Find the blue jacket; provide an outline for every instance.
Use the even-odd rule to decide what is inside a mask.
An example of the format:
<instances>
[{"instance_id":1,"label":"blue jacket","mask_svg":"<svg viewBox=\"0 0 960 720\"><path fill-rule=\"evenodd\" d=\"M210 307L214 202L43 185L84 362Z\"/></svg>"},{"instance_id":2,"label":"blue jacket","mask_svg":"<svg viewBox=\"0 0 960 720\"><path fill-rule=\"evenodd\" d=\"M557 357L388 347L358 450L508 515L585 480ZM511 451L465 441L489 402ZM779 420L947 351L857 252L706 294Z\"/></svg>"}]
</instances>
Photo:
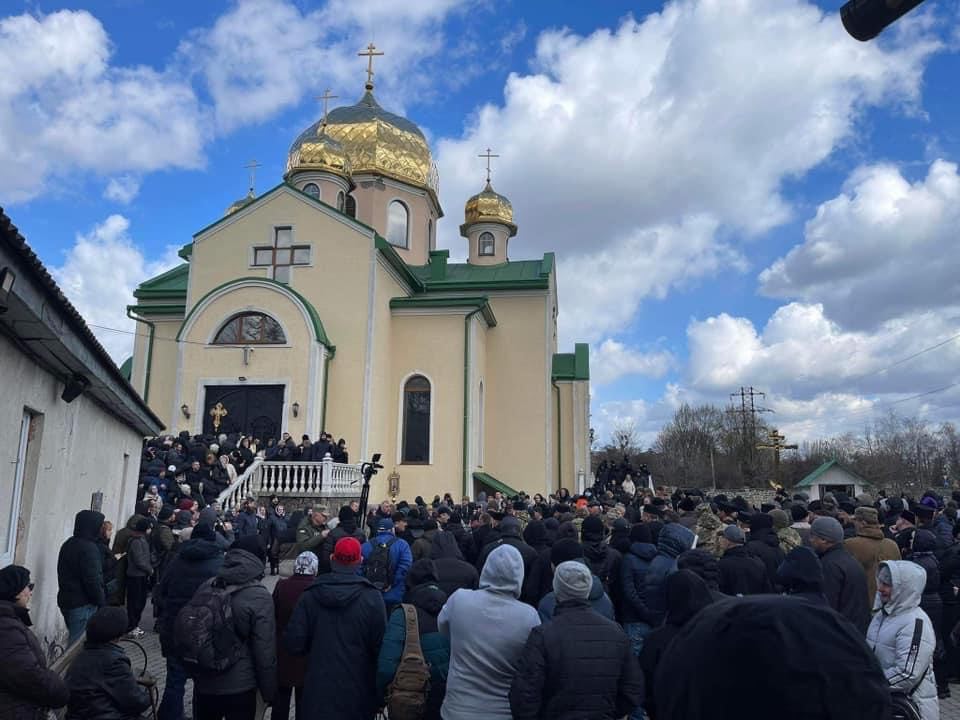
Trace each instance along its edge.
<instances>
[{"instance_id":1,"label":"blue jacket","mask_svg":"<svg viewBox=\"0 0 960 720\"><path fill-rule=\"evenodd\" d=\"M657 546L650 543L633 542L628 552L624 554L620 570L620 574L622 605L622 619L624 623L635 623L640 622L649 623L650 619L646 599L646 576L651 562L657 554Z\"/></svg>"},{"instance_id":2,"label":"blue jacket","mask_svg":"<svg viewBox=\"0 0 960 720\"><path fill-rule=\"evenodd\" d=\"M659 536L657 555L651 561L645 577L645 596L649 617L648 623L654 627L660 626L667 612L666 587L666 579L677 570L677 557L692 547L695 536L692 531L678 523L668 523L662 530Z\"/></svg>"},{"instance_id":3,"label":"blue jacket","mask_svg":"<svg viewBox=\"0 0 960 720\"><path fill-rule=\"evenodd\" d=\"M603 591L602 581L594 574L591 591L588 599L592 610L611 621L615 621L615 614L613 605L608 595ZM537 609L542 623L548 622L552 620L556 611L556 600L555 593L551 591L541 599Z\"/></svg>"},{"instance_id":4,"label":"blue jacket","mask_svg":"<svg viewBox=\"0 0 960 720\"><path fill-rule=\"evenodd\" d=\"M390 567L392 571L392 581L387 591L383 593L383 600L385 605L391 605L401 603L405 592L405 581L407 573L413 563L412 551L408 543L401 538L397 538L391 533L382 533L364 543L362 547L363 562L365 563L373 550L374 544L393 542L389 549Z\"/></svg>"},{"instance_id":5,"label":"blue jacket","mask_svg":"<svg viewBox=\"0 0 960 720\"><path fill-rule=\"evenodd\" d=\"M233 524L235 535L237 539L250 535L257 535L259 531L259 519L256 513L251 513L242 511L236 514Z\"/></svg>"}]
</instances>

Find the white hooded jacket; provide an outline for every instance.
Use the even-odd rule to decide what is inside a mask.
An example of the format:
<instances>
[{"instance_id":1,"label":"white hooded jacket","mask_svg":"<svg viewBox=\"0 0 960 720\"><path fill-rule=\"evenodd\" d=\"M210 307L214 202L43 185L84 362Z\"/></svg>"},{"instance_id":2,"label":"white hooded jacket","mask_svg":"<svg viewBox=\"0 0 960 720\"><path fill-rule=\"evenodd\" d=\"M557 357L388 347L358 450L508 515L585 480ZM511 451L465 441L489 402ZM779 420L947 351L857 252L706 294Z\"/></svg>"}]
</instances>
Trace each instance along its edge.
<instances>
[{"instance_id":1,"label":"white hooded jacket","mask_svg":"<svg viewBox=\"0 0 960 720\"><path fill-rule=\"evenodd\" d=\"M445 697L441 710L442 720L512 720L508 695L520 654L524 647L531 629L541 623L535 609L519 600L525 570L522 557L517 548L502 544L490 553L483 567L478 590L458 590L451 595L438 616L438 630L450 638L451 647L449 671Z\"/></svg>"},{"instance_id":2,"label":"white hooded jacket","mask_svg":"<svg viewBox=\"0 0 960 720\"><path fill-rule=\"evenodd\" d=\"M880 608L874 616L867 632L867 643L874 651L892 689L912 694L924 720L939 720L939 706L932 662L936 644L935 631L929 618L919 606L926 580L926 570L911 561L889 561L879 564L878 579L884 567L889 569L892 580L891 600L884 604L878 592L876 605ZM919 619L922 624L918 648L914 648L914 637Z\"/></svg>"}]
</instances>

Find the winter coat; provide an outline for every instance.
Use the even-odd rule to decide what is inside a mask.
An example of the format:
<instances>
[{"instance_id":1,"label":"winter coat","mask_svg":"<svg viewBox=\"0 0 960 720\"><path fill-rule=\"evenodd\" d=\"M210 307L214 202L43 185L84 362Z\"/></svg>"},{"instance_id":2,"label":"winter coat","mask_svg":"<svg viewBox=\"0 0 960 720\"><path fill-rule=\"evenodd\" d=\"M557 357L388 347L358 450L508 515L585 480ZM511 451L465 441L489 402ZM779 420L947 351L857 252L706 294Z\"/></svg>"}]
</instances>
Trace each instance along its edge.
<instances>
[{"instance_id":1,"label":"winter coat","mask_svg":"<svg viewBox=\"0 0 960 720\"><path fill-rule=\"evenodd\" d=\"M376 680L376 664L386 625L386 615L382 593L352 568L334 567L332 572L319 576L314 584L304 592L293 613L284 636L285 649L292 654L308 656L304 692L305 717L311 720L372 720L377 710Z\"/></svg>"},{"instance_id":2,"label":"winter coat","mask_svg":"<svg viewBox=\"0 0 960 720\"><path fill-rule=\"evenodd\" d=\"M699 547L686 551L677 558L677 570L690 570L704 581L715 601L728 597L720 591L720 576L719 561L714 555Z\"/></svg>"},{"instance_id":3,"label":"winter coat","mask_svg":"<svg viewBox=\"0 0 960 720\"><path fill-rule=\"evenodd\" d=\"M819 604L826 606L827 601L823 591L823 573L820 561L812 549L800 546L789 552L778 570L777 583L787 594Z\"/></svg>"},{"instance_id":4,"label":"winter coat","mask_svg":"<svg viewBox=\"0 0 960 720\"><path fill-rule=\"evenodd\" d=\"M349 526L341 524L331 530L316 552L318 557L319 570L319 574L323 574L331 572L330 558L337 542L341 539L347 537L354 537L362 546L367 540L366 536L353 523ZM299 527L297 533L298 542L300 541L301 533ZM308 543L315 547L319 543ZM318 533L311 537L319 537Z\"/></svg>"},{"instance_id":5,"label":"winter coat","mask_svg":"<svg viewBox=\"0 0 960 720\"><path fill-rule=\"evenodd\" d=\"M789 527L775 529L779 542L780 548L784 555L788 554L792 550L803 545L802 540L798 532L794 529Z\"/></svg>"},{"instance_id":6,"label":"winter coat","mask_svg":"<svg viewBox=\"0 0 960 720\"><path fill-rule=\"evenodd\" d=\"M657 547L650 543L633 542L630 547L630 551L625 555L621 564L621 575L620 579L622 603L621 610L621 618L624 623L650 622L650 615L646 602L646 576L650 563L657 554Z\"/></svg>"},{"instance_id":7,"label":"winter coat","mask_svg":"<svg viewBox=\"0 0 960 720\"><path fill-rule=\"evenodd\" d=\"M148 541L146 536L138 533L131 537L127 545L127 554L126 577L147 577L153 574L153 569Z\"/></svg>"},{"instance_id":8,"label":"winter coat","mask_svg":"<svg viewBox=\"0 0 960 720\"><path fill-rule=\"evenodd\" d=\"M30 623L28 611L8 601L0 601L0 646L3 650L4 659L0 666L0 717L4 720L46 720L45 708L60 708L67 704L69 697L69 690L58 674L48 669L46 659L39 642L29 627Z\"/></svg>"},{"instance_id":9,"label":"winter coat","mask_svg":"<svg viewBox=\"0 0 960 720\"><path fill-rule=\"evenodd\" d=\"M532 568L538 557L536 551L523 540L518 531L514 532L509 530L505 532L501 530L501 536L486 546L481 552L476 565L481 574L487 558L494 549L503 545L508 545L514 547L520 552L524 565L524 579L520 599L534 607L537 593L532 573Z\"/></svg>"},{"instance_id":10,"label":"winter coat","mask_svg":"<svg viewBox=\"0 0 960 720\"><path fill-rule=\"evenodd\" d=\"M250 535L257 535L259 532L259 519L256 513L244 510L238 513L234 519L233 526L236 538L239 538Z\"/></svg>"},{"instance_id":11,"label":"winter coat","mask_svg":"<svg viewBox=\"0 0 960 720\"><path fill-rule=\"evenodd\" d=\"M512 720L508 696L519 658L531 629L540 624L539 618L533 607L519 601L523 580L523 559L518 550L511 546L495 548L490 554L482 570L478 591L458 590L448 600L438 616L438 629L451 640L451 656L446 695L442 710L444 720Z\"/></svg>"},{"instance_id":12,"label":"winter coat","mask_svg":"<svg viewBox=\"0 0 960 720\"><path fill-rule=\"evenodd\" d=\"M810 523L804 522L795 522L789 528L795 530L800 538L802 546L811 547L810 542L810 537L811 527Z\"/></svg>"},{"instance_id":13,"label":"winter coat","mask_svg":"<svg viewBox=\"0 0 960 720\"><path fill-rule=\"evenodd\" d=\"M880 562L901 559L900 551L895 541L884 537L881 528L877 526L863 526L856 537L845 540L844 545L846 549L863 567L867 582L866 592L869 606L873 607L877 589L876 573Z\"/></svg>"},{"instance_id":14,"label":"winter coat","mask_svg":"<svg viewBox=\"0 0 960 720\"><path fill-rule=\"evenodd\" d=\"M668 611L663 625L655 629L645 638L639 659L640 666L644 675L645 699L643 703L644 709L651 718L656 718L655 673L661 659L671 641L679 632L681 628L701 610L714 602L714 597L702 579L691 571L680 570L667 580Z\"/></svg>"},{"instance_id":15,"label":"winter coat","mask_svg":"<svg viewBox=\"0 0 960 720\"><path fill-rule=\"evenodd\" d=\"M104 518L103 514L89 510L82 510L76 514L73 536L64 542L60 549L57 568L59 588L57 598L58 607L64 611L87 605L100 607L106 604L105 587L103 575L103 560L97 541Z\"/></svg>"},{"instance_id":16,"label":"winter coat","mask_svg":"<svg viewBox=\"0 0 960 720\"><path fill-rule=\"evenodd\" d=\"M676 523L668 523L660 533L658 543L658 552L651 562L645 577L645 597L649 615L649 624L655 626L661 623L666 614L666 581L669 575L676 571L677 557L683 552L691 548L695 537L692 531Z\"/></svg>"},{"instance_id":17,"label":"winter coat","mask_svg":"<svg viewBox=\"0 0 960 720\"><path fill-rule=\"evenodd\" d=\"M288 519L284 516L278 515L275 510L271 509L265 520L265 533L267 537L268 546L272 544L274 541L281 542L284 535L288 529Z\"/></svg>"},{"instance_id":18,"label":"winter coat","mask_svg":"<svg viewBox=\"0 0 960 720\"><path fill-rule=\"evenodd\" d=\"M704 549L719 558L721 554L719 543L719 535L722 529L723 525L719 518L713 513L709 503L702 503L696 508L697 522L694 529L697 539L697 548Z\"/></svg>"},{"instance_id":19,"label":"winter coat","mask_svg":"<svg viewBox=\"0 0 960 720\"><path fill-rule=\"evenodd\" d=\"M289 688L303 688L307 667L306 657L292 655L284 647L283 636L301 596L317 579L312 575L293 575L278 582L274 589L273 596L276 625L277 647L277 674L279 686Z\"/></svg>"},{"instance_id":20,"label":"winter coat","mask_svg":"<svg viewBox=\"0 0 960 720\"><path fill-rule=\"evenodd\" d=\"M391 578L388 586L384 591L383 595L385 605L393 605L401 602L405 591L405 581L407 573L413 563L412 553L409 545L403 540L390 533L384 533L377 536L370 541L366 541L362 547L363 562L366 563L373 551L376 544L391 543L389 549L389 563Z\"/></svg>"},{"instance_id":21,"label":"winter coat","mask_svg":"<svg viewBox=\"0 0 960 720\"><path fill-rule=\"evenodd\" d=\"M223 563L224 554L216 542L198 539L191 539L184 542L162 578L153 595L154 611L158 623L161 648L164 655L169 655L172 650L173 627L177 614L191 599L200 585L217 575Z\"/></svg>"},{"instance_id":22,"label":"winter coat","mask_svg":"<svg viewBox=\"0 0 960 720\"><path fill-rule=\"evenodd\" d=\"M237 636L243 643L238 660L223 672L199 672L195 680L196 692L202 695L220 695L235 694L257 689L268 704L272 701L277 687L275 617L273 603L270 593L260 582L264 574L264 564L259 557L239 548L227 551L216 579L208 582L218 582L230 587L244 586L242 590L235 592L231 598L234 626Z\"/></svg>"},{"instance_id":23,"label":"winter coat","mask_svg":"<svg viewBox=\"0 0 960 720\"><path fill-rule=\"evenodd\" d=\"M892 689L910 693L917 704L923 720L939 720L939 704L932 663L936 644L935 633L931 621L919 606L927 576L922 568L908 561L890 561L879 564L889 568L892 578L892 590L890 600L880 606L880 610L873 618L867 632L867 643L874 651ZM918 620L920 625L920 634L916 635ZM918 644L918 651L911 647Z\"/></svg>"},{"instance_id":24,"label":"winter coat","mask_svg":"<svg viewBox=\"0 0 960 720\"><path fill-rule=\"evenodd\" d=\"M597 576L593 574L593 582L587 603L593 611L610 620L616 620L614 606L610 598L604 590L603 584ZM541 599L537 609L541 622L546 623L552 620L555 614L557 606L555 594L552 590Z\"/></svg>"},{"instance_id":25,"label":"winter coat","mask_svg":"<svg viewBox=\"0 0 960 720\"><path fill-rule=\"evenodd\" d=\"M459 589L476 590L479 583L479 574L473 565L465 561L455 537L452 533L442 532L435 537L431 549L431 557L437 570L438 584L443 591L449 596Z\"/></svg>"},{"instance_id":26,"label":"winter coat","mask_svg":"<svg viewBox=\"0 0 960 720\"><path fill-rule=\"evenodd\" d=\"M578 720L585 718L600 720L618 720L634 710L642 702L643 692L642 674L627 637L616 623L593 612L586 602L574 600L561 603L552 622L532 629L517 663L517 672L511 683L509 698L514 720L538 720L542 718L561 720Z\"/></svg>"},{"instance_id":27,"label":"winter coat","mask_svg":"<svg viewBox=\"0 0 960 720\"><path fill-rule=\"evenodd\" d=\"M73 661L66 675L66 682L70 691L70 699L65 720L139 720L140 714L151 706L150 696L146 688L138 684L134 675L129 658L119 645L112 643L95 643L87 642L82 650Z\"/></svg>"},{"instance_id":28,"label":"winter coat","mask_svg":"<svg viewBox=\"0 0 960 720\"><path fill-rule=\"evenodd\" d=\"M619 578L622 559L619 552L604 542L584 543L583 549L586 561L594 576L598 577L603 584L603 589L612 598L619 596Z\"/></svg>"},{"instance_id":29,"label":"winter coat","mask_svg":"<svg viewBox=\"0 0 960 720\"><path fill-rule=\"evenodd\" d=\"M435 583L430 581L408 589L404 597L404 603L413 605L417 612L420 646L424 657L430 667L430 687L424 720L439 720L441 707L445 694L450 658L450 640L439 632L437 617L447 599L447 594ZM403 652L406 639L406 620L404 610L399 607L394 610L389 619L377 661L377 696L384 703L386 690L395 677Z\"/></svg>"},{"instance_id":30,"label":"winter coat","mask_svg":"<svg viewBox=\"0 0 960 720\"><path fill-rule=\"evenodd\" d=\"M855 625L861 632L865 632L870 622L870 606L867 602L867 580L861 564L842 546L838 544L826 550L820 557L824 578L824 593L830 606Z\"/></svg>"},{"instance_id":31,"label":"winter coat","mask_svg":"<svg viewBox=\"0 0 960 720\"><path fill-rule=\"evenodd\" d=\"M750 595L771 592L771 586L763 561L756 557L743 545L730 546L719 560L720 584L720 591L727 595Z\"/></svg>"},{"instance_id":32,"label":"winter coat","mask_svg":"<svg viewBox=\"0 0 960 720\"><path fill-rule=\"evenodd\" d=\"M784 559L785 555L780 546L780 540L773 528L757 528L749 533L746 548L748 552L761 560L764 565L768 582L771 588L775 586L777 570Z\"/></svg>"},{"instance_id":33,"label":"winter coat","mask_svg":"<svg viewBox=\"0 0 960 720\"><path fill-rule=\"evenodd\" d=\"M441 531L438 530L426 531L410 545L414 563L419 559L430 558L433 538Z\"/></svg>"}]
</instances>

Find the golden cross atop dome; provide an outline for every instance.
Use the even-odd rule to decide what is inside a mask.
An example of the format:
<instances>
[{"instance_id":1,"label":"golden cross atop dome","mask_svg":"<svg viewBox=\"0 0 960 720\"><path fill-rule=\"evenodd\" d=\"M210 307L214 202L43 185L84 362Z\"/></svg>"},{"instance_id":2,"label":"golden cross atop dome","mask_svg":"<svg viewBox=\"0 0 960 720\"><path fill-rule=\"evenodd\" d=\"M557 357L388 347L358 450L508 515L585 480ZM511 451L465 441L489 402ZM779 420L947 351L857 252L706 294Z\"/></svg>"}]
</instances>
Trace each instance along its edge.
<instances>
[{"instance_id":1,"label":"golden cross atop dome","mask_svg":"<svg viewBox=\"0 0 960 720\"><path fill-rule=\"evenodd\" d=\"M331 99L338 99L339 96L331 95L328 87L323 95L315 97L315 99L323 102L323 112L322 125L326 126L327 122L328 106L328 101Z\"/></svg>"},{"instance_id":2,"label":"golden cross atop dome","mask_svg":"<svg viewBox=\"0 0 960 720\"><path fill-rule=\"evenodd\" d=\"M255 160L251 160L246 164L243 167L250 170L250 179L249 192L252 197L254 195L255 181L255 176L256 168L263 166Z\"/></svg>"},{"instance_id":3,"label":"golden cross atop dome","mask_svg":"<svg viewBox=\"0 0 960 720\"><path fill-rule=\"evenodd\" d=\"M367 79L366 88L368 90L373 90L373 78L374 74L373 67L373 58L376 56L384 56L384 51L377 52L375 44L371 42L367 47L366 52L359 52L357 56L363 56L368 57Z\"/></svg>"},{"instance_id":4,"label":"golden cross atop dome","mask_svg":"<svg viewBox=\"0 0 960 720\"><path fill-rule=\"evenodd\" d=\"M490 148L487 148L486 153L477 156L481 158L486 158L487 182L488 184L491 179L491 167L490 160L493 158L498 158L501 156L498 154L492 154Z\"/></svg>"}]
</instances>

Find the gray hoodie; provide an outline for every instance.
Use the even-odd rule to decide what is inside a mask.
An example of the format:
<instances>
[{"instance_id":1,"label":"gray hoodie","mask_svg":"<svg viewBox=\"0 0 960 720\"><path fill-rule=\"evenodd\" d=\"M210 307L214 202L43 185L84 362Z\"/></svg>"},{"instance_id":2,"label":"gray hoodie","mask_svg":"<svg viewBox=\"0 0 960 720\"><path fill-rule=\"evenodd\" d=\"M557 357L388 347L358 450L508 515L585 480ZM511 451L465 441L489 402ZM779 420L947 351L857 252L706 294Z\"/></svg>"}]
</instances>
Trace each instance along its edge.
<instances>
[{"instance_id":1,"label":"gray hoodie","mask_svg":"<svg viewBox=\"0 0 960 720\"><path fill-rule=\"evenodd\" d=\"M450 638L451 652L446 692L442 710L443 720L512 720L508 695L518 659L532 628L540 624L537 612L530 606L519 601L524 574L523 560L519 551L510 545L501 545L491 552L483 568L478 590L458 590L448 600L438 616L438 631Z\"/></svg>"}]
</instances>

